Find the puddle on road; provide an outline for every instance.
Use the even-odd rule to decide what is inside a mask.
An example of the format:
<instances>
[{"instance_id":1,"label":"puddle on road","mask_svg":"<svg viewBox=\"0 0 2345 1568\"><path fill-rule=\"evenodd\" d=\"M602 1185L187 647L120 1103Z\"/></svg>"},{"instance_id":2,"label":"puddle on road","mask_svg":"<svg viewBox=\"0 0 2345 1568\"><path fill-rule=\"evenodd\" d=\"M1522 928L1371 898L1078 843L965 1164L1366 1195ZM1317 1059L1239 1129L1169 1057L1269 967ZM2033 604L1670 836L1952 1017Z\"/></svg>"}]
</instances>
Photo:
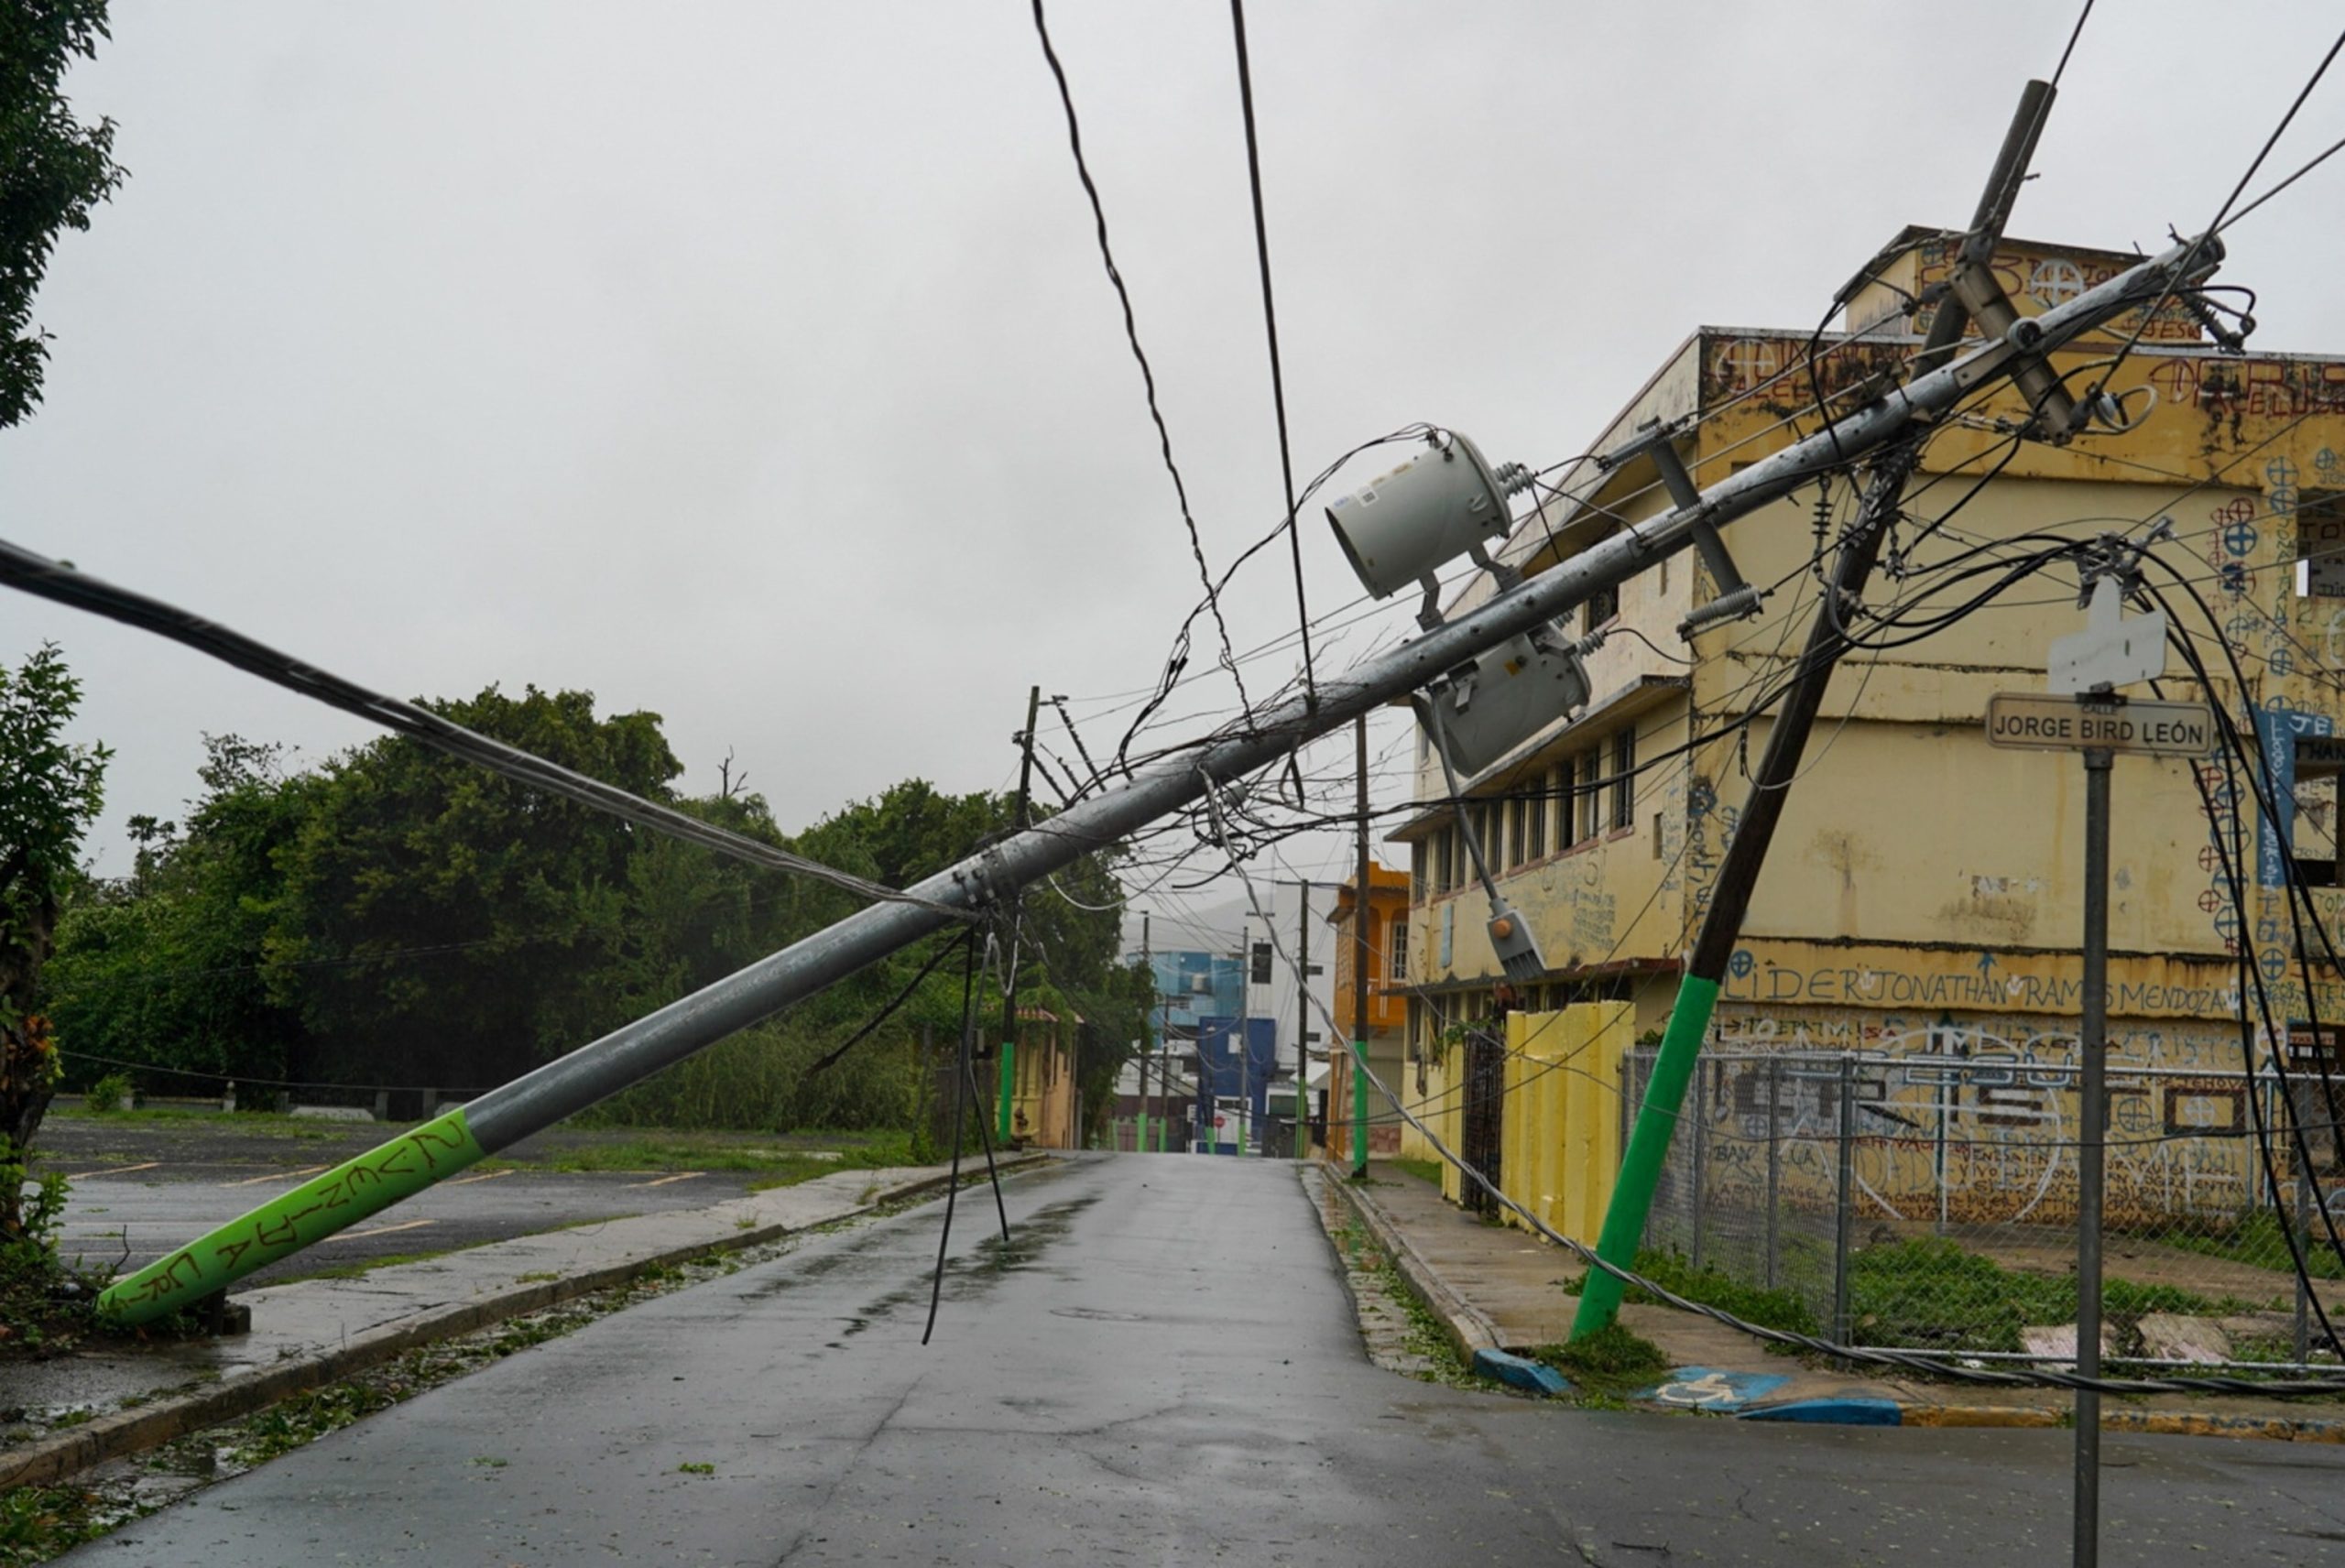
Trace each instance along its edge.
<instances>
[{"instance_id":1,"label":"puddle on road","mask_svg":"<svg viewBox=\"0 0 2345 1568\"><path fill-rule=\"evenodd\" d=\"M1074 1218L1098 1200L1096 1193L1046 1205L1012 1227L1010 1239L1005 1244L998 1228L990 1229L974 1250L947 1259L943 1296L946 1301L962 1302L983 1296L1008 1276L1034 1269L1053 1246L1069 1233ZM927 1270L841 1320L846 1326L824 1349L844 1349L845 1341L868 1330L874 1324L909 1305L924 1312L932 1290L932 1274ZM996 1217L987 1213L984 1221L991 1226Z\"/></svg>"}]
</instances>

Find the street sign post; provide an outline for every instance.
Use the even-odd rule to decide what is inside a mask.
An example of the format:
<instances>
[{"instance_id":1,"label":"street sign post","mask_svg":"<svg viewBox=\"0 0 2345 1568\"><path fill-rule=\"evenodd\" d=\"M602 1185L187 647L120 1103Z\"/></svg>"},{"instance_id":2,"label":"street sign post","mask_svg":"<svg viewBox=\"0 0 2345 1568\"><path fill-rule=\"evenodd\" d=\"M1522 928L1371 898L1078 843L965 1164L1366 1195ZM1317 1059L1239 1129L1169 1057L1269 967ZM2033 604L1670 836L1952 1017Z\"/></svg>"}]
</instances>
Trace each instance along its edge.
<instances>
[{"instance_id":1,"label":"street sign post","mask_svg":"<svg viewBox=\"0 0 2345 1568\"><path fill-rule=\"evenodd\" d=\"M2081 750L2086 772L2082 983L2079 1064L2077 1371L2089 1379L2100 1375L2102 1306L2102 1217L2105 1175L2108 917L2111 769L2115 753L2198 758L2215 749L2214 715L2206 702L2132 700L2112 691L2114 685L2155 679L2164 660L2164 615L2123 616L2118 583L2112 574L2093 584L2089 630L2055 642L2049 674L2050 692L1997 692L1989 699L1985 728L1989 744L2005 748ZM2098 1562L2100 1393L2085 1387L2075 1394L2075 1472L2073 1568L2094 1568Z\"/></svg>"}]
</instances>

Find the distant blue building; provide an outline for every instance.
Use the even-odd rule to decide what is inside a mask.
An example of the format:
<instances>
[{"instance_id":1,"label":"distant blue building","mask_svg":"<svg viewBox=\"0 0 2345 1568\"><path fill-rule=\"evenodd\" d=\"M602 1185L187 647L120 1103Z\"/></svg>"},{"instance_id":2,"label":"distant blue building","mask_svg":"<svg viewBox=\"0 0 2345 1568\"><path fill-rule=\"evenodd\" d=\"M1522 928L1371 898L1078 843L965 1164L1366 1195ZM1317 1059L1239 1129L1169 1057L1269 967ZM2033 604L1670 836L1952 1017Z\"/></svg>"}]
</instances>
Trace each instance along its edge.
<instances>
[{"instance_id":1,"label":"distant blue building","mask_svg":"<svg viewBox=\"0 0 2345 1568\"><path fill-rule=\"evenodd\" d=\"M1259 1150L1268 1115L1267 1097L1277 1065L1277 1030L1272 1018L1220 1017L1204 1019L1196 1041L1197 1058L1203 1068L1198 1076L1195 1127L1201 1152L1238 1153L1241 1138L1249 1149Z\"/></svg>"},{"instance_id":2,"label":"distant blue building","mask_svg":"<svg viewBox=\"0 0 2345 1568\"><path fill-rule=\"evenodd\" d=\"M1246 966L1237 955L1194 951L1156 952L1151 958L1160 1003L1156 1026L1172 1038L1193 1040L1206 1018L1232 1018L1245 1014Z\"/></svg>"}]
</instances>

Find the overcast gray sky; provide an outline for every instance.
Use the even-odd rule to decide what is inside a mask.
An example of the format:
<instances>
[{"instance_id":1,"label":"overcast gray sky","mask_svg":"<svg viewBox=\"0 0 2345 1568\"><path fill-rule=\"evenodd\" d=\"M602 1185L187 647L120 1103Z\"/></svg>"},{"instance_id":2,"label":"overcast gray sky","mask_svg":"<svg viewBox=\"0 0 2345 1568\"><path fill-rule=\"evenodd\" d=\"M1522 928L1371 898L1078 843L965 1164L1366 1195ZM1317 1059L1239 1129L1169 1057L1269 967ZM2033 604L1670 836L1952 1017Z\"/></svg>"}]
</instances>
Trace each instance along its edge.
<instances>
[{"instance_id":1,"label":"overcast gray sky","mask_svg":"<svg viewBox=\"0 0 2345 1568\"><path fill-rule=\"evenodd\" d=\"M69 82L81 113L114 116L128 183L54 258L37 318L55 337L45 407L0 441L0 535L202 611L337 671L404 695L466 695L491 682L590 689L607 709L658 711L697 789L730 747L790 828L914 774L955 790L1008 784L1028 682L1071 694L1096 746L1121 727L1108 709L1152 680L1196 582L1023 0L960 4L116 4L112 44ZM1361 440L1422 418L1537 465L1573 453L1698 322L1811 327L1833 288L1904 223L1964 223L2025 77L2050 73L2076 16L2073 4L1257 4L1248 15L1298 477ZM1057 0L1050 14L1208 556L1218 568L1282 510L1227 7ZM2333 5L2101 3L2078 48L2012 231L2034 238L2145 248L2208 222L2335 34ZM122 869L121 818L180 809L208 730L294 743L313 758L367 736L357 723L127 629L16 596L0 597L0 659L55 638L89 684L82 733L116 747L101 866ZM2225 279L2261 289L2259 348L2345 352L2345 158L2234 230ZM1284 552L1260 557L1227 602L1241 648L1293 626ZM2257 188L2345 132L2344 65L2285 138ZM1314 612L1357 595L1322 523L1303 536ZM1408 626L1400 604L1322 648L1331 663ZM1232 693L1221 679L1189 687L1173 711L1226 714ZM1249 668L1258 692L1292 671L1284 652ZM1334 869L1335 843L1301 851L1303 870Z\"/></svg>"}]
</instances>

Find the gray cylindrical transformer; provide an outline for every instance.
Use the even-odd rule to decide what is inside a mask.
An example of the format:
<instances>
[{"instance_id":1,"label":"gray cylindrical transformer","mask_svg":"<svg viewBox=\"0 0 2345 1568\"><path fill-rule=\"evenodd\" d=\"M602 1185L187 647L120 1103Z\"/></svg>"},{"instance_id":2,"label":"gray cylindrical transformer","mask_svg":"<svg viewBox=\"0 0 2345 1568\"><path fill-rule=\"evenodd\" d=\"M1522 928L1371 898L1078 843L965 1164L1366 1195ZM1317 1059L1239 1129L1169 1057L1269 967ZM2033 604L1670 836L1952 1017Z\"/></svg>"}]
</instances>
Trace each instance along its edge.
<instances>
[{"instance_id":1,"label":"gray cylindrical transformer","mask_svg":"<svg viewBox=\"0 0 2345 1568\"><path fill-rule=\"evenodd\" d=\"M1400 466L1326 506L1325 515L1356 573L1373 597L1383 598L1434 571L1511 526L1509 510L1500 481L1470 439L1449 431L1446 444L1423 451Z\"/></svg>"},{"instance_id":2,"label":"gray cylindrical transformer","mask_svg":"<svg viewBox=\"0 0 2345 1568\"><path fill-rule=\"evenodd\" d=\"M1453 763L1469 776L1478 775L1542 730L1588 702L1590 691L1581 660L1567 648L1541 651L1528 637L1518 637L1478 657L1468 701L1461 709L1455 686L1443 686L1433 699L1440 707L1443 724L1450 738Z\"/></svg>"}]
</instances>

